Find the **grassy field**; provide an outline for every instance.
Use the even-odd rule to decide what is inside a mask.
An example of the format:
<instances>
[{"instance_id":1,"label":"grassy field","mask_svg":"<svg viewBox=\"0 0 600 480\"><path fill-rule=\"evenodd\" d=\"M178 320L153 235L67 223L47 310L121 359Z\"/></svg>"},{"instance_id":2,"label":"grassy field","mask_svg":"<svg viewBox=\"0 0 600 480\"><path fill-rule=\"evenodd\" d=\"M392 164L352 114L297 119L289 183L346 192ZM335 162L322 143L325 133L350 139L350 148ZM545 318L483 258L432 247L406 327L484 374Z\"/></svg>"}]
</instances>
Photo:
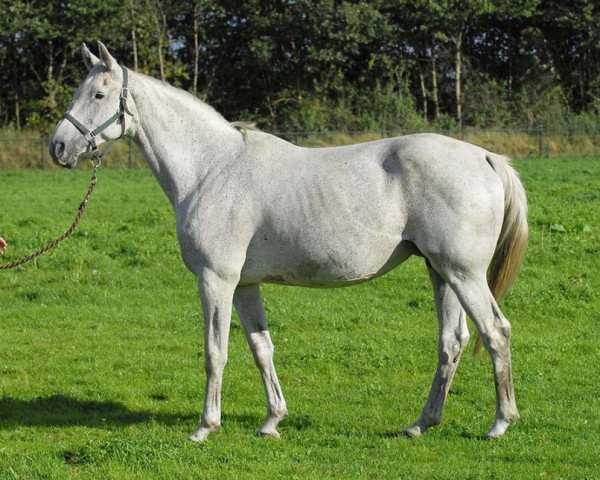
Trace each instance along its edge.
<instances>
[{"instance_id":1,"label":"grassy field","mask_svg":"<svg viewBox=\"0 0 600 480\"><path fill-rule=\"evenodd\" d=\"M522 417L500 441L480 440L494 418L494 387L488 355L464 356L449 397L443 423L418 440L401 437L402 428L416 419L426 398L435 367L436 327L431 290L422 260L415 258L390 274L370 283L344 289L318 290L265 285L264 293L276 350L276 363L291 414L280 426L281 440L255 437L265 413L263 389L237 318L233 323L223 394L224 427L201 446L185 440L199 420L203 390L202 325L194 278L182 266L174 231L174 218L168 203L148 170L101 170L97 192L76 235L34 264L0 274L0 479L54 478L59 479L187 478L220 479L296 478L435 479L598 478L600 474L600 376L600 158L517 160L530 198L531 245L520 279L502 308L513 325L513 356L517 399ZM0 171L0 232L11 244L6 260L17 258L61 233L68 226L86 188L90 171L20 171Z\"/></svg>"}]
</instances>

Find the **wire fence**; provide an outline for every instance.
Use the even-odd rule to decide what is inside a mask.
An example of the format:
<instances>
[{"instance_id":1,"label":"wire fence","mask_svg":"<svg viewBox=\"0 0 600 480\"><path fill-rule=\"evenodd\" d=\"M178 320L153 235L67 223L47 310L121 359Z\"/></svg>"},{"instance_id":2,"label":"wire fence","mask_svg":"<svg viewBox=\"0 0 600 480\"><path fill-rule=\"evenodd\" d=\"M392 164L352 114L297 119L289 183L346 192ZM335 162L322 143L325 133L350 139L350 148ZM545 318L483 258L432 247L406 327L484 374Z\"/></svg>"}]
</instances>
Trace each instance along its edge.
<instances>
[{"instance_id":1,"label":"wire fence","mask_svg":"<svg viewBox=\"0 0 600 480\"><path fill-rule=\"evenodd\" d=\"M542 126L532 129L481 129L467 128L461 131L441 130L428 132L438 133L460 139L481 146L490 151L508 155L514 158L524 158L558 156L600 156L600 126L596 129L546 129ZM48 169L55 168L49 153L49 137L45 136L34 137L17 135L12 137L0 137L0 170L29 168ZM332 131L320 132L298 131L271 132L276 135L298 145L312 147L344 145L422 132L402 130L382 130L377 132L353 131ZM139 147L129 138L116 143L110 154L104 161L104 165L118 168L138 168L146 165Z\"/></svg>"}]
</instances>

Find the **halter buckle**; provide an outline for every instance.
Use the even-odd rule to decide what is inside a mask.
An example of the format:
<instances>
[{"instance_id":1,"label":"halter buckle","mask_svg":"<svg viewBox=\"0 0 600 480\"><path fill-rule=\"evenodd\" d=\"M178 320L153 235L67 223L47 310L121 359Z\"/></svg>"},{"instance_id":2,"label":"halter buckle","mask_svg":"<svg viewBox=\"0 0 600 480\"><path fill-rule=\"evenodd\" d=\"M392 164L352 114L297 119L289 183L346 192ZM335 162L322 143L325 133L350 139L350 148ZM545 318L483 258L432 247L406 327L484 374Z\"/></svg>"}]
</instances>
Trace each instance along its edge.
<instances>
[{"instance_id":1,"label":"halter buckle","mask_svg":"<svg viewBox=\"0 0 600 480\"><path fill-rule=\"evenodd\" d=\"M127 99L128 91L129 91L128 87L122 87L120 94L120 99L126 100Z\"/></svg>"},{"instance_id":2,"label":"halter buckle","mask_svg":"<svg viewBox=\"0 0 600 480\"><path fill-rule=\"evenodd\" d=\"M94 142L96 134L92 131L88 131L88 132L84 134L84 138L91 144Z\"/></svg>"}]
</instances>

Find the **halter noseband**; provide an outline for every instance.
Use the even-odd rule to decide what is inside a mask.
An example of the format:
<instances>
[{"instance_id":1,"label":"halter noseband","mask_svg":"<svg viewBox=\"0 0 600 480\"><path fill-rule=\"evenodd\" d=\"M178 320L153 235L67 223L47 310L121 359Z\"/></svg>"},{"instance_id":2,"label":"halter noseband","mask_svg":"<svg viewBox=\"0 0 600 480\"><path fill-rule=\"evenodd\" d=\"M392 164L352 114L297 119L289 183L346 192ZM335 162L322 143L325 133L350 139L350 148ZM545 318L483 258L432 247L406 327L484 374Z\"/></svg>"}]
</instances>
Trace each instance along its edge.
<instances>
[{"instance_id":1,"label":"halter noseband","mask_svg":"<svg viewBox=\"0 0 600 480\"><path fill-rule=\"evenodd\" d=\"M99 164L103 157L109 151L105 151L103 154L98 151L96 141L96 136L106 129L116 121L120 119L122 129L121 134L116 140L122 138L125 132L125 126L124 117L125 113L133 116L127 105L128 85L128 71L125 67L121 66L123 82L119 98L119 106L115 114L102 124L93 130L90 130L70 114L66 113L63 118L71 122L84 136L91 148L92 157Z\"/></svg>"}]
</instances>

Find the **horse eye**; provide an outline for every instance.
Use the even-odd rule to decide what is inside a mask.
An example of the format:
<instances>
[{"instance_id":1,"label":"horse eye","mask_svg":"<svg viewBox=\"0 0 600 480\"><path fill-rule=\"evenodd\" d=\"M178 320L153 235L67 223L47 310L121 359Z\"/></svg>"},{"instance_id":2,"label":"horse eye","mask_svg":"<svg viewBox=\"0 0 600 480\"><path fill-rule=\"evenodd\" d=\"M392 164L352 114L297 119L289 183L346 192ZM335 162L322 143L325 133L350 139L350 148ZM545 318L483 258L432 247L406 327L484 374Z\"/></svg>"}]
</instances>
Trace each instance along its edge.
<instances>
[{"instance_id":1,"label":"horse eye","mask_svg":"<svg viewBox=\"0 0 600 480\"><path fill-rule=\"evenodd\" d=\"M95 94L95 99L98 99L99 100L105 97L105 94L99 92Z\"/></svg>"}]
</instances>

